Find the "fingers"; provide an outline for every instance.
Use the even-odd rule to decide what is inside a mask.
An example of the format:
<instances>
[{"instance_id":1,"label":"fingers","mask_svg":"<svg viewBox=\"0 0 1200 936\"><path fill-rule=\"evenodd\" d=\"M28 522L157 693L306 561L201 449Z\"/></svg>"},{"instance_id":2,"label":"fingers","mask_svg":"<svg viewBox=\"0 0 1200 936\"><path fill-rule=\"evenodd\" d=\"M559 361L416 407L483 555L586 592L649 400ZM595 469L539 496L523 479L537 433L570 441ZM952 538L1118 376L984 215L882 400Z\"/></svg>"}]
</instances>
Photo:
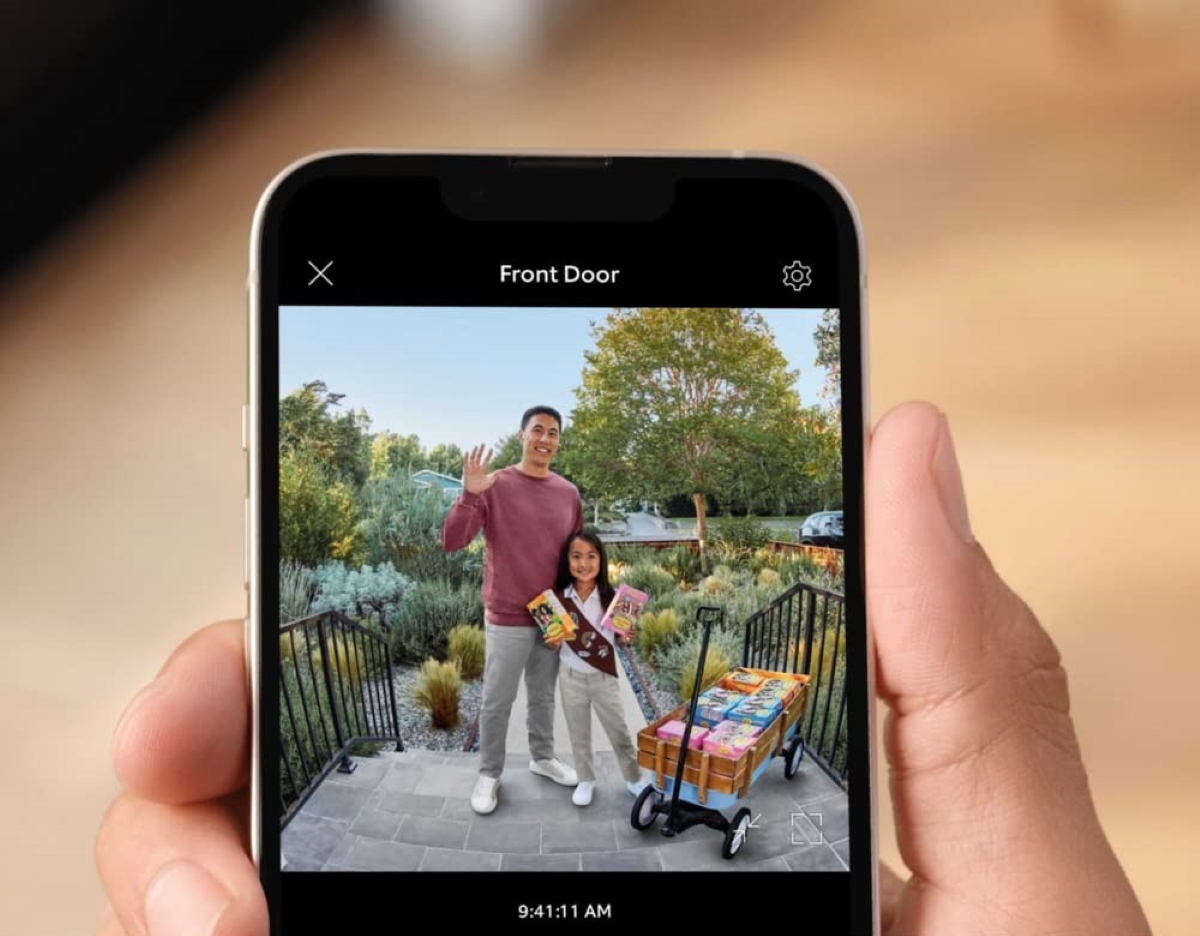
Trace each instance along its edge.
<instances>
[{"instance_id":1,"label":"fingers","mask_svg":"<svg viewBox=\"0 0 1200 936\"><path fill-rule=\"evenodd\" d=\"M126 932L117 917L111 903L106 902L96 928L96 936L126 936Z\"/></svg>"},{"instance_id":2,"label":"fingers","mask_svg":"<svg viewBox=\"0 0 1200 936\"><path fill-rule=\"evenodd\" d=\"M165 803L186 803L224 795L247 785L249 750L249 703L245 670L242 621L227 621L192 634L171 656L159 674L129 705L114 734L112 749L115 771L124 788L140 796Z\"/></svg>"},{"instance_id":3,"label":"fingers","mask_svg":"<svg viewBox=\"0 0 1200 936\"><path fill-rule=\"evenodd\" d=\"M901 853L915 876L909 890L933 890L941 900L907 901L898 908L897 932L972 931L980 906L989 907L1000 932L1048 933L1047 925L1080 931L1141 932L1144 921L1096 819L1070 716L1065 674L1053 643L1023 602L1001 581L972 535L954 449L944 417L932 405L908 404L886 415L872 435L866 482L868 608L877 652L879 693L892 710L885 737ZM1063 892L1087 896L1087 909L1063 897ZM941 916L905 917L936 905Z\"/></svg>"},{"instance_id":4,"label":"fingers","mask_svg":"<svg viewBox=\"0 0 1200 936\"><path fill-rule=\"evenodd\" d=\"M267 909L258 874L245 849L246 829L232 810L217 802L171 807L126 794L116 800L105 816L96 844L96 863L117 922L110 917L102 920L99 936L147 935L151 936L202 933L212 936L266 936L268 925Z\"/></svg>"},{"instance_id":5,"label":"fingers","mask_svg":"<svg viewBox=\"0 0 1200 936\"><path fill-rule=\"evenodd\" d=\"M879 883L880 917L882 932L887 934L895 919L898 905L900 901L904 886L903 880L886 863L880 862L878 869Z\"/></svg>"}]
</instances>

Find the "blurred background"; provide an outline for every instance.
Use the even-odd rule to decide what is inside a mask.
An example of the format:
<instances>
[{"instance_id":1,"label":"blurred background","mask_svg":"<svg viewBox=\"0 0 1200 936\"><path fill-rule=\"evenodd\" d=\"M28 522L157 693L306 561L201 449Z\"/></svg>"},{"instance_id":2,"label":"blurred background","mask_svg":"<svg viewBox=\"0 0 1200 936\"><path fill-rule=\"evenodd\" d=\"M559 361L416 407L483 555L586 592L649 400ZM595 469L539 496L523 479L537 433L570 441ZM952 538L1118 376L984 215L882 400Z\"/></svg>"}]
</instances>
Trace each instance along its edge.
<instances>
[{"instance_id":1,"label":"blurred background","mask_svg":"<svg viewBox=\"0 0 1200 936\"><path fill-rule=\"evenodd\" d=\"M245 282L250 222L259 194L279 169L308 152L335 147L759 150L798 154L845 182L860 207L869 250L873 413L915 396L939 402L954 427L976 533L1004 575L1032 604L1062 650L1071 678L1075 717L1103 821L1159 936L1200 932L1191 871L1200 839L1200 735L1192 689L1199 646L1194 528L1200 524L1196 276L1200 220L1200 6L1179 0L771 2L572 2L424 0L356 5L325 2L171 4L53 1L0 13L3 238L0 242L0 518L2 655L0 824L10 845L0 863L6 931L23 934L87 932L102 904L90 843L115 784L107 758L111 731L126 702L186 634L213 619L243 616L240 406L246 392ZM884 784L882 853L899 868Z\"/></svg>"}]
</instances>

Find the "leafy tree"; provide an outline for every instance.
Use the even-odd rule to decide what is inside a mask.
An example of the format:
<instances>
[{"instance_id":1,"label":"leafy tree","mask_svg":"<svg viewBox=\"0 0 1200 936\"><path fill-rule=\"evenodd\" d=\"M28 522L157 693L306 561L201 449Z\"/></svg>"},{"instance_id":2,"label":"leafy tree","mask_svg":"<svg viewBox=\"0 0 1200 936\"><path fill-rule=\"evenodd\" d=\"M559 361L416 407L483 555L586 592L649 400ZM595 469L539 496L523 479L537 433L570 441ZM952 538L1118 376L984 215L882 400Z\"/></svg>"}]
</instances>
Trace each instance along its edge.
<instances>
[{"instance_id":1,"label":"leafy tree","mask_svg":"<svg viewBox=\"0 0 1200 936\"><path fill-rule=\"evenodd\" d=\"M501 438L494 447L494 453L491 465L492 470L519 464L523 456L523 451L521 441L517 433L512 433Z\"/></svg>"},{"instance_id":2,"label":"leafy tree","mask_svg":"<svg viewBox=\"0 0 1200 936\"><path fill-rule=\"evenodd\" d=\"M821 395L830 405L839 410L841 401L840 346L840 317L838 309L826 309L814 333L814 339L817 349L817 357L814 363L826 369L826 375Z\"/></svg>"},{"instance_id":3,"label":"leafy tree","mask_svg":"<svg viewBox=\"0 0 1200 936\"><path fill-rule=\"evenodd\" d=\"M427 467L427 458L418 438L415 434L405 436L385 431L376 435L371 442L369 478L384 478L398 473L407 476Z\"/></svg>"},{"instance_id":4,"label":"leafy tree","mask_svg":"<svg viewBox=\"0 0 1200 936\"><path fill-rule=\"evenodd\" d=\"M462 476L464 453L456 444L438 444L429 451L426 461L426 467L436 472L453 477L458 478Z\"/></svg>"},{"instance_id":5,"label":"leafy tree","mask_svg":"<svg viewBox=\"0 0 1200 936\"><path fill-rule=\"evenodd\" d=\"M708 495L728 500L745 465L763 461L776 468L787 463L800 422L800 401L793 388L798 373L790 369L763 317L749 309L613 309L604 323L592 326L595 350L588 353L573 420L571 471L588 491L609 497L663 500L680 493L690 494L696 509L698 538L704 544Z\"/></svg>"},{"instance_id":6,"label":"leafy tree","mask_svg":"<svg viewBox=\"0 0 1200 936\"><path fill-rule=\"evenodd\" d=\"M328 468L307 448L292 449L281 456L279 485L281 558L314 567L330 559L349 559L358 556L359 542L355 532L359 519L353 494L344 482L330 479Z\"/></svg>"},{"instance_id":7,"label":"leafy tree","mask_svg":"<svg viewBox=\"0 0 1200 936\"><path fill-rule=\"evenodd\" d=\"M280 457L302 449L309 452L328 469L334 479L344 481L356 489L368 478L370 464L370 442L367 433L371 422L365 411L338 412L344 394L331 393L323 381L315 380L288 394L280 402Z\"/></svg>"}]
</instances>

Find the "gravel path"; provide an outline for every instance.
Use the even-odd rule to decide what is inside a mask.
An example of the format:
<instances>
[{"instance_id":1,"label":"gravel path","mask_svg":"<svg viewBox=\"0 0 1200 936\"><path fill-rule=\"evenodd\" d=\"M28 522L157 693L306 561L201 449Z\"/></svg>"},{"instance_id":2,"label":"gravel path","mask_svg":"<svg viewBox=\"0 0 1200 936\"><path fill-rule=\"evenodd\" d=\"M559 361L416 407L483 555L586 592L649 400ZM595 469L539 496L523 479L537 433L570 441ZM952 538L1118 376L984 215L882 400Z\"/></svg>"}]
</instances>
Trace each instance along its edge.
<instances>
[{"instance_id":1,"label":"gravel path","mask_svg":"<svg viewBox=\"0 0 1200 936\"><path fill-rule=\"evenodd\" d=\"M483 686L482 679L463 680L459 708L459 725L452 729L436 729L432 727L428 711L413 700L411 693L418 680L419 672L417 667L394 669L395 698L401 725L401 737L406 748L440 751L462 751L467 741L469 732L479 710Z\"/></svg>"},{"instance_id":2,"label":"gravel path","mask_svg":"<svg viewBox=\"0 0 1200 936\"><path fill-rule=\"evenodd\" d=\"M625 668L626 674L642 709L648 723L656 719L666 712L678 706L681 702L675 693L658 685L656 672L638 651L635 645L619 648L619 656Z\"/></svg>"}]
</instances>

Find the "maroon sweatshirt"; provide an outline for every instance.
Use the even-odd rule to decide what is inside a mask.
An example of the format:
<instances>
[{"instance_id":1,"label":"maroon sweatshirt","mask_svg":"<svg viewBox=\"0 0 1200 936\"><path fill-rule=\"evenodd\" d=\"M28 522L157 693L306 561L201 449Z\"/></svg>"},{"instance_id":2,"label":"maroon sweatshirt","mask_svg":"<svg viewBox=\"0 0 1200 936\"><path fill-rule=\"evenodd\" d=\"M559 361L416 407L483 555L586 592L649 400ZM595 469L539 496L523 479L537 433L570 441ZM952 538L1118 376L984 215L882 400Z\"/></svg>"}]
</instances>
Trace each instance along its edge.
<instances>
[{"instance_id":1,"label":"maroon sweatshirt","mask_svg":"<svg viewBox=\"0 0 1200 936\"><path fill-rule=\"evenodd\" d=\"M465 548L483 528L487 548L484 567L483 596L487 620L498 625L535 625L526 605L541 592L554 586L559 559L569 536L583 527L582 506L577 487L553 472L543 477L530 476L513 466L497 471L493 485L480 496L463 491L443 522L442 545L447 552Z\"/></svg>"}]
</instances>

